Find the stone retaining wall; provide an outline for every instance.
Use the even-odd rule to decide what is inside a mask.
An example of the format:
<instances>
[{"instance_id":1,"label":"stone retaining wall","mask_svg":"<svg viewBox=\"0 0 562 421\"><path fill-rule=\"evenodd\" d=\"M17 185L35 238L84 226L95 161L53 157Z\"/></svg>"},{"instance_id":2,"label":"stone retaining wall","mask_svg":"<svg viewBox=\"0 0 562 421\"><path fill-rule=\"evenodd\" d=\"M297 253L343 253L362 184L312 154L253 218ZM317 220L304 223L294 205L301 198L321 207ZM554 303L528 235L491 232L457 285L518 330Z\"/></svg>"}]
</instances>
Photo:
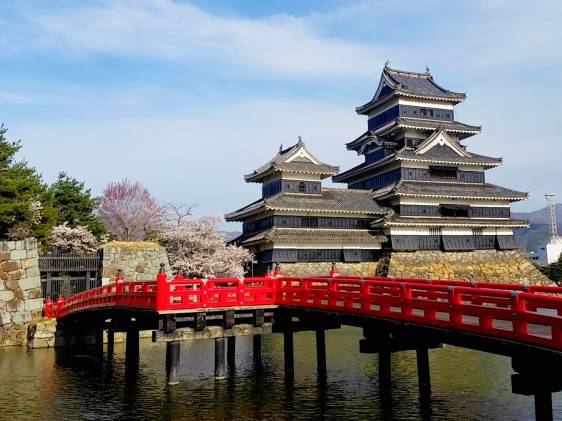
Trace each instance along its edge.
<instances>
[{"instance_id":1,"label":"stone retaining wall","mask_svg":"<svg viewBox=\"0 0 562 421\"><path fill-rule=\"evenodd\" d=\"M478 250L463 252L422 251L404 252L392 252L389 265L388 276L393 277L402 277L444 279L460 279L483 280L496 282L530 284L539 285L552 285L553 283L545 276L518 250L501 251L493 250Z\"/></svg>"},{"instance_id":2,"label":"stone retaining wall","mask_svg":"<svg viewBox=\"0 0 562 421\"><path fill-rule=\"evenodd\" d=\"M132 242L119 242L115 241L106 244L103 248L102 273L102 284L106 284L113 281L119 269L122 269L125 280L155 280L161 263L164 263L167 274L171 274L171 270L167 254L165 249L157 243L140 241Z\"/></svg>"},{"instance_id":3,"label":"stone retaining wall","mask_svg":"<svg viewBox=\"0 0 562 421\"><path fill-rule=\"evenodd\" d=\"M0 346L15 345L22 345L27 335L27 324L33 320L42 317L43 300L41 296L41 286L38 262L37 242L33 238L22 241L6 241L0 242Z\"/></svg>"},{"instance_id":4,"label":"stone retaining wall","mask_svg":"<svg viewBox=\"0 0 562 421\"><path fill-rule=\"evenodd\" d=\"M328 275L332 267L331 262L311 262L309 263L289 263L281 264L281 272L286 276L321 275ZM377 268L377 262L363 262L359 263L337 263L336 267L339 274L363 276L375 276Z\"/></svg>"}]
</instances>

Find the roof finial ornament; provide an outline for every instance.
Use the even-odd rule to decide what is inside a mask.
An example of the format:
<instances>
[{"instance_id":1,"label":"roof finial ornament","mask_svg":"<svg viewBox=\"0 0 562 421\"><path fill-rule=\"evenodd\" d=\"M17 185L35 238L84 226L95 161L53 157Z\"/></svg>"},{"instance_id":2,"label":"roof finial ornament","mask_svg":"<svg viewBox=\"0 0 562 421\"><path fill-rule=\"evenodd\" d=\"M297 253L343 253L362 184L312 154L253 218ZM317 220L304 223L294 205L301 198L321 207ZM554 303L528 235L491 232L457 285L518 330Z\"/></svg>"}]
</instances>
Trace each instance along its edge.
<instances>
[{"instance_id":1,"label":"roof finial ornament","mask_svg":"<svg viewBox=\"0 0 562 421\"><path fill-rule=\"evenodd\" d=\"M388 67L389 67L390 63L391 62L387 59L385 62L385 68Z\"/></svg>"},{"instance_id":2,"label":"roof finial ornament","mask_svg":"<svg viewBox=\"0 0 562 421\"><path fill-rule=\"evenodd\" d=\"M425 70L426 68L426 73L430 73L430 69L428 65L426 65L426 66Z\"/></svg>"},{"instance_id":3,"label":"roof finial ornament","mask_svg":"<svg viewBox=\"0 0 562 421\"><path fill-rule=\"evenodd\" d=\"M303 143L302 137L299 135L298 136L298 145L302 145Z\"/></svg>"},{"instance_id":4,"label":"roof finial ornament","mask_svg":"<svg viewBox=\"0 0 562 421\"><path fill-rule=\"evenodd\" d=\"M279 153L281 153L283 149L283 144L280 144L279 151Z\"/></svg>"}]
</instances>

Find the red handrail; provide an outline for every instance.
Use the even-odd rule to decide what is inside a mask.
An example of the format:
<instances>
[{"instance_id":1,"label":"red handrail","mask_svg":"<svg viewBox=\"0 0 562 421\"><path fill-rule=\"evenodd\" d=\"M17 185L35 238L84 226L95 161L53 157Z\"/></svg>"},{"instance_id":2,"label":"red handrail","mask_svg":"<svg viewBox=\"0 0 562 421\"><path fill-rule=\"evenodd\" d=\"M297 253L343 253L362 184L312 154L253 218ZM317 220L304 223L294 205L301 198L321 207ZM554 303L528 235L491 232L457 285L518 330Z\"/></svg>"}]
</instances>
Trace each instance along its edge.
<instances>
[{"instance_id":1,"label":"red handrail","mask_svg":"<svg viewBox=\"0 0 562 421\"><path fill-rule=\"evenodd\" d=\"M124 307L154 310L161 313L192 309L225 308L271 305L281 305L371 316L451 329L516 340L555 349L562 350L562 287L548 286L530 286L457 280L438 280L349 276L333 273L329 276L285 277L279 275L238 279L234 278L188 279L178 275L169 280L164 273L159 274L156 281L124 281L118 278L114 283L76 294L66 299L59 297L55 305L49 299L45 303L45 317L62 317L74 312L107 307Z\"/></svg>"}]
</instances>

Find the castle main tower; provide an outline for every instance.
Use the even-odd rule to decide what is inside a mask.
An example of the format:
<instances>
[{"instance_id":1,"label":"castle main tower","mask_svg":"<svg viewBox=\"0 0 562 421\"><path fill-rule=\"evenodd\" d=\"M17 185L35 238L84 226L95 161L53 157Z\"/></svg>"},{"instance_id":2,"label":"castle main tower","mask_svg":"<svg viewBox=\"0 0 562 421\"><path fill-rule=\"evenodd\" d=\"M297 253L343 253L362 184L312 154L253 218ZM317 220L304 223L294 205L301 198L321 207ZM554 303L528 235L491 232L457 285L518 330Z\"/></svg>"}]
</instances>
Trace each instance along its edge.
<instances>
[{"instance_id":1,"label":"castle main tower","mask_svg":"<svg viewBox=\"0 0 562 421\"><path fill-rule=\"evenodd\" d=\"M463 143L481 131L480 127L459 122L455 118L455 106L465 100L465 94L446 90L435 82L429 70L421 73L392 69L385 65L373 100L355 109L358 114L367 116L367 131L347 144L347 148L365 157L363 163L333 177L334 182L346 183L349 189L370 190L376 203L391 210L373 223L372 227L381 229L389 237L391 250L402 251L428 250L465 251L487 249L509 250L518 248L512 229L529 226L526 221L511 218L510 203L528 198L527 194L486 182L485 170L500 166L503 160L470 152Z\"/></svg>"}]
</instances>

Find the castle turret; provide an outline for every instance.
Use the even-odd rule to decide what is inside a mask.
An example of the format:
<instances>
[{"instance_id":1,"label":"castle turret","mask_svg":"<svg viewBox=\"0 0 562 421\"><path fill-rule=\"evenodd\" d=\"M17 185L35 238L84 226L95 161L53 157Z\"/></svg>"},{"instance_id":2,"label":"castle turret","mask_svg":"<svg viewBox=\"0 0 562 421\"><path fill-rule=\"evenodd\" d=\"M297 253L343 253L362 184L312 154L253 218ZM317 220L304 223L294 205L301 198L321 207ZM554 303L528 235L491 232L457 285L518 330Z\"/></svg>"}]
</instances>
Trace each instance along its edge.
<instances>
[{"instance_id":1,"label":"castle turret","mask_svg":"<svg viewBox=\"0 0 562 421\"><path fill-rule=\"evenodd\" d=\"M227 221L238 221L243 223L243 234L233 242L248 248L255 253L259 264L263 267L272 263L351 262L376 261L383 242L387 240L377 229L370 227L373 222L388 211L377 205L369 191L328 188L322 187L322 180L338 173L338 167L323 163L309 152L300 137L298 143L286 149L281 149L270 161L244 177L247 182L262 184L262 196L259 200L225 216Z\"/></svg>"}]
</instances>

